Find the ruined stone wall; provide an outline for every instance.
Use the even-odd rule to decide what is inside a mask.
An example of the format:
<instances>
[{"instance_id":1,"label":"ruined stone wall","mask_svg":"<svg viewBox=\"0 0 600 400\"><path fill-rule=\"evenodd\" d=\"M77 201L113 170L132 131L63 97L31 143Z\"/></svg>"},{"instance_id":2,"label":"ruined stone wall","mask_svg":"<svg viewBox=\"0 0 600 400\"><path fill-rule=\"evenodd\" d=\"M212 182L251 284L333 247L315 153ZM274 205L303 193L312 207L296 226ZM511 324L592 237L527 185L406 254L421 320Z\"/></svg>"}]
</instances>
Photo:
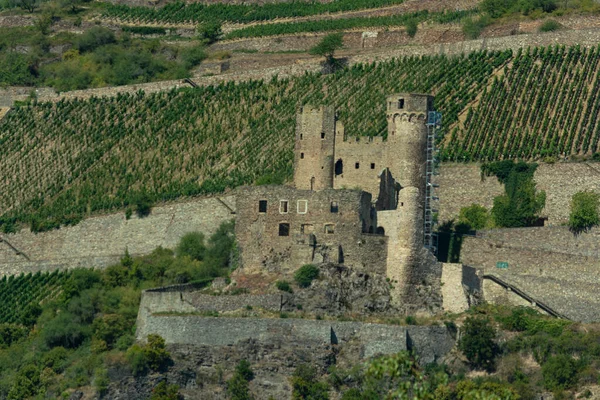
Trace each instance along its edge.
<instances>
[{"instance_id":1,"label":"ruined stone wall","mask_svg":"<svg viewBox=\"0 0 600 400\"><path fill-rule=\"evenodd\" d=\"M548 225L558 225L567 222L570 211L570 204L573 194L585 190L590 190L600 193L600 163L565 163L545 164L541 163L537 168L534 177L538 189L546 192L546 206L541 215L548 216ZM479 164L466 164L444 163L440 169L440 174L436 180L440 187L435 191L439 196L439 221L447 221L457 217L461 208L475 203L490 208L493 204L493 198L505 192L502 186L495 177L489 177L482 181Z\"/></svg>"},{"instance_id":2,"label":"ruined stone wall","mask_svg":"<svg viewBox=\"0 0 600 400\"><path fill-rule=\"evenodd\" d=\"M118 261L127 248L131 255L140 255L149 253L159 246L173 249L184 234L191 231L201 231L208 236L215 232L220 224L235 217L232 212L235 208L235 200L233 196L223 197L224 203L217 198L207 198L155 207L149 216L141 219L134 215L128 221L123 213L89 218L74 226L64 227L60 229L36 234L24 229L15 234L2 234L0 244L0 275L5 275L81 267L104 267Z\"/></svg>"},{"instance_id":3,"label":"ruined stone wall","mask_svg":"<svg viewBox=\"0 0 600 400\"><path fill-rule=\"evenodd\" d=\"M137 326L136 338L143 341L149 334L158 334L164 338L167 344L183 344L213 346L232 346L247 340L254 340L260 343L276 343L284 347L289 343L306 343L316 346L325 344L330 345L336 344L342 347L356 342L361 348L361 358L369 358L379 354L392 354L411 348L418 354L424 363L438 361L454 347L455 341L445 327L409 327L353 322L344 322L320 320L236 318L165 315L148 315L145 323Z\"/></svg>"},{"instance_id":4,"label":"ruined stone wall","mask_svg":"<svg viewBox=\"0 0 600 400\"><path fill-rule=\"evenodd\" d=\"M370 236L363 233L374 230L375 221L371 212L371 194L352 190L327 190L317 191L303 190L282 186L260 186L239 188L236 234L240 250L240 259L246 273L265 271L290 274L300 265L313 262L342 262L359 269L380 270L385 267L380 263L384 260L387 239L383 236ZM280 236L280 224L289 224L289 236ZM266 213L260 210L260 201L266 201ZM284 202L288 202L285 210Z\"/></svg>"}]
</instances>

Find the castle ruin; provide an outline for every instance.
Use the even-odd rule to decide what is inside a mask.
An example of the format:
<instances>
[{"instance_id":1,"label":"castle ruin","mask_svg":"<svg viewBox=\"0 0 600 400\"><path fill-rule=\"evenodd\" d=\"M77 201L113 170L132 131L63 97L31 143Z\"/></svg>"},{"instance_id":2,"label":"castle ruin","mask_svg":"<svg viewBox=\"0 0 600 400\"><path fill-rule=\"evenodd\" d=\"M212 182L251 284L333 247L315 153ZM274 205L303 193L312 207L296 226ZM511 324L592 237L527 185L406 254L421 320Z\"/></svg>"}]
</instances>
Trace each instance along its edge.
<instances>
[{"instance_id":1,"label":"castle ruin","mask_svg":"<svg viewBox=\"0 0 600 400\"><path fill-rule=\"evenodd\" d=\"M428 144L431 137L427 123L429 113L433 111L433 96L402 93L388 96L386 103L388 127L387 136L349 138L333 107L303 107L297 117L293 186L264 186L239 188L236 232L240 253L241 266L246 273L275 272L289 275L303 264L326 262L344 264L367 273L385 274L392 284L394 303L405 308L419 308L418 292L423 288L438 287L441 270L427 238L427 217L432 211L426 206L430 183L427 178L428 164Z\"/></svg>"}]
</instances>

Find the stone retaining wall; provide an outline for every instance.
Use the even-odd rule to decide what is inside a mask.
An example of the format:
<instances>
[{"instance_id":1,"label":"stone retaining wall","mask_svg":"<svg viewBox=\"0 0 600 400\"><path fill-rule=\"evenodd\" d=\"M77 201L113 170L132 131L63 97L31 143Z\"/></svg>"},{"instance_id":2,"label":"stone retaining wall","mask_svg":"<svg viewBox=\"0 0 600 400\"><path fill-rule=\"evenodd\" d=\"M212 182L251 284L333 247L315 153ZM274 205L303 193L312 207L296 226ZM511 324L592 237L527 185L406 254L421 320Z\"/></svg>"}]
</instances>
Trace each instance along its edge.
<instances>
[{"instance_id":1,"label":"stone retaining wall","mask_svg":"<svg viewBox=\"0 0 600 400\"><path fill-rule=\"evenodd\" d=\"M565 163L545 164L541 163L537 168L534 177L538 189L547 192L546 206L542 213L548 220L548 225L559 225L568 221L572 195L580 191L590 190L600 193L600 163ZM435 190L440 199L439 204L439 220L443 222L458 217L460 209L473 203L479 204L488 208L492 207L494 197L503 194L504 188L495 177L489 177L481 181L480 164L466 164L444 163L441 167L437 182L441 186Z\"/></svg>"},{"instance_id":2,"label":"stone retaining wall","mask_svg":"<svg viewBox=\"0 0 600 400\"><path fill-rule=\"evenodd\" d=\"M414 349L423 363L434 362L440 359L454 347L455 340L444 327L409 327L353 322L345 322L318 320L238 318L162 315L149 315L144 325L139 325L136 335L138 340L144 340L148 334L157 334L163 337L167 344L183 344L203 346L233 346L250 339L259 343L277 343L284 346L288 343L311 343L316 346L326 344L343 346L351 342L360 343L362 358L369 358L378 354L393 354L403 350Z\"/></svg>"},{"instance_id":3,"label":"stone retaining wall","mask_svg":"<svg viewBox=\"0 0 600 400\"><path fill-rule=\"evenodd\" d=\"M0 234L0 276L31 272L80 267L104 267L118 261L127 248L131 255L148 254L159 246L173 249L184 234L191 231L202 231L207 237L215 232L221 223L234 218L231 210L235 208L235 197L230 196L221 198L230 206L226 206L216 198L203 198L186 202L170 204L154 208L149 216L141 219L134 215L128 221L123 213L89 218L76 225L55 230L36 234L24 229L17 234Z\"/></svg>"}]
</instances>

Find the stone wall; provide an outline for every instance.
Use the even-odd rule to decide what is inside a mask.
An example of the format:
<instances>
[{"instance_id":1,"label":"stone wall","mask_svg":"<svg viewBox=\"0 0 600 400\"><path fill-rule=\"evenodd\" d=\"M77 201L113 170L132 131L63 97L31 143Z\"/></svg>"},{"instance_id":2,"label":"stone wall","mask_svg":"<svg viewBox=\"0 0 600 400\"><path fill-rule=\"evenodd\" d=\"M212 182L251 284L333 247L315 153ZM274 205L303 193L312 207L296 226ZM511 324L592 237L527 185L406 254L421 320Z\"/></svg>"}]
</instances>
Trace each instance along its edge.
<instances>
[{"instance_id":1,"label":"stone wall","mask_svg":"<svg viewBox=\"0 0 600 400\"><path fill-rule=\"evenodd\" d=\"M600 320L600 307L598 274L600 270L600 229L596 228L588 232L576 235L570 232L567 227L540 227L532 228L504 229L478 232L477 236L465 237L461 251L461 260L465 265L480 268L484 276L491 275L511 285L524 293L536 302L545 304L556 312L574 320L590 322ZM494 282L484 282L484 297L487 301L517 305L529 303L518 295ZM508 262L508 268L497 268L496 262Z\"/></svg>"},{"instance_id":2,"label":"stone wall","mask_svg":"<svg viewBox=\"0 0 600 400\"><path fill-rule=\"evenodd\" d=\"M14 234L0 234L0 275L4 275L80 267L104 267L118 261L127 248L132 255L140 255L149 253L159 246L173 249L184 234L191 231L200 231L208 236L215 232L221 223L234 218L235 200L233 196L221 198L204 198L186 202L170 204L154 208L149 216L141 219L134 215L128 221L123 213L89 218L76 225L52 231L35 234L26 229Z\"/></svg>"},{"instance_id":3,"label":"stone wall","mask_svg":"<svg viewBox=\"0 0 600 400\"><path fill-rule=\"evenodd\" d=\"M319 191L301 190L284 186L239 187L238 210L236 228L241 264L245 274L265 272L291 274L302 264L326 262L344 263L357 269L375 273L384 272L387 241L384 235L371 235L365 234L375 228L371 210L371 195L357 190L325 190ZM260 210L261 201L265 208Z\"/></svg>"},{"instance_id":4,"label":"stone wall","mask_svg":"<svg viewBox=\"0 0 600 400\"><path fill-rule=\"evenodd\" d=\"M548 225L559 225L568 221L572 195L580 191L590 190L600 193L600 163L564 163L546 164L542 163L537 168L534 177L538 189L546 192L546 206L542 213L548 220ZM480 204L488 208L492 207L494 197L504 193L503 187L495 177L488 177L482 181L479 164L462 164L446 163L441 166L437 182L441 186L435 191L440 198L439 205L439 221L446 221L458 217L460 209L473 203Z\"/></svg>"},{"instance_id":5,"label":"stone wall","mask_svg":"<svg viewBox=\"0 0 600 400\"><path fill-rule=\"evenodd\" d=\"M149 315L145 323L138 326L136 336L138 340L144 340L148 334L157 334L163 337L167 344L185 344L201 346L232 346L248 340L253 340L259 343L278 343L283 346L289 343L312 343L316 346L324 344L345 346L351 342L360 343L362 358L369 358L379 354L392 354L411 348L419 355L423 363L434 362L440 359L454 347L454 340L445 327L407 327L354 322L344 322L320 320L236 318L171 315Z\"/></svg>"}]
</instances>

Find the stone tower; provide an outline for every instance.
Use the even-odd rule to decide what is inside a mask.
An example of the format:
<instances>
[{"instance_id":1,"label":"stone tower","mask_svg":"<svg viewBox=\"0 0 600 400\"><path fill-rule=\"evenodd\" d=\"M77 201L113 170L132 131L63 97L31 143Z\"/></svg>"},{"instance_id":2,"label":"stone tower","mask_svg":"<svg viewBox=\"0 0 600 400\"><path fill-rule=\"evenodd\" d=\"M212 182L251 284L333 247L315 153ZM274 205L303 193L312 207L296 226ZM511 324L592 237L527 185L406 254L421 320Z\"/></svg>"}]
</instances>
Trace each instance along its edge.
<instances>
[{"instance_id":1,"label":"stone tower","mask_svg":"<svg viewBox=\"0 0 600 400\"><path fill-rule=\"evenodd\" d=\"M388 148L394 150L388 152L386 162L401 187L398 198L398 230L390 241L387 268L387 275L396 285L396 299L403 304L413 303L412 295L415 287L421 283L423 276L428 274L427 268L428 252L424 247L423 235L427 150L427 120L428 112L433 110L433 96L401 93L388 96L386 104L388 125Z\"/></svg>"},{"instance_id":2,"label":"stone tower","mask_svg":"<svg viewBox=\"0 0 600 400\"><path fill-rule=\"evenodd\" d=\"M297 117L294 169L294 182L297 189L310 190L320 190L333 188L333 162L335 143L335 111L332 106L316 107L304 106Z\"/></svg>"}]
</instances>

